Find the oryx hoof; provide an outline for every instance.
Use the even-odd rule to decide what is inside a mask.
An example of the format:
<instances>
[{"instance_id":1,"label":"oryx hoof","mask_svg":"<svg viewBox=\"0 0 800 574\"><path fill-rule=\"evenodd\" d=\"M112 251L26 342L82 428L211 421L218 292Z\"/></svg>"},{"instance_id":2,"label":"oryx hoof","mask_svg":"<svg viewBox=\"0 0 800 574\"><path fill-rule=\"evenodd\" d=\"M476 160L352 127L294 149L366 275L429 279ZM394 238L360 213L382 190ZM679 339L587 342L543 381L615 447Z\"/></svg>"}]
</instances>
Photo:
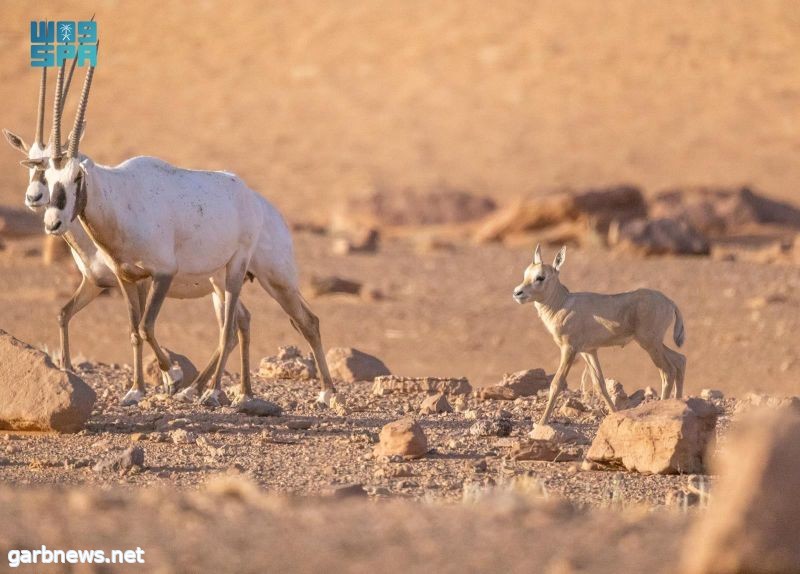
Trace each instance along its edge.
<instances>
[{"instance_id":1,"label":"oryx hoof","mask_svg":"<svg viewBox=\"0 0 800 574\"><path fill-rule=\"evenodd\" d=\"M322 405L329 407L331 406L331 402L336 395L335 391L331 389L325 389L319 393L316 400L317 404Z\"/></svg>"},{"instance_id":2,"label":"oryx hoof","mask_svg":"<svg viewBox=\"0 0 800 574\"><path fill-rule=\"evenodd\" d=\"M183 380L183 372L180 366L175 362L168 371L160 371L165 393L169 395L174 395L178 390Z\"/></svg>"},{"instance_id":3,"label":"oryx hoof","mask_svg":"<svg viewBox=\"0 0 800 574\"><path fill-rule=\"evenodd\" d=\"M130 389L123 397L120 402L120 406L124 407L137 405L144 397L144 393L138 390L134 389Z\"/></svg>"},{"instance_id":4,"label":"oryx hoof","mask_svg":"<svg viewBox=\"0 0 800 574\"><path fill-rule=\"evenodd\" d=\"M185 403L190 403L194 402L198 395L197 391L194 386L189 386L178 392L174 394L174 400Z\"/></svg>"},{"instance_id":5,"label":"oryx hoof","mask_svg":"<svg viewBox=\"0 0 800 574\"><path fill-rule=\"evenodd\" d=\"M207 389L200 398L200 404L204 406L214 408L229 405L230 403L227 396L221 389Z\"/></svg>"}]
</instances>

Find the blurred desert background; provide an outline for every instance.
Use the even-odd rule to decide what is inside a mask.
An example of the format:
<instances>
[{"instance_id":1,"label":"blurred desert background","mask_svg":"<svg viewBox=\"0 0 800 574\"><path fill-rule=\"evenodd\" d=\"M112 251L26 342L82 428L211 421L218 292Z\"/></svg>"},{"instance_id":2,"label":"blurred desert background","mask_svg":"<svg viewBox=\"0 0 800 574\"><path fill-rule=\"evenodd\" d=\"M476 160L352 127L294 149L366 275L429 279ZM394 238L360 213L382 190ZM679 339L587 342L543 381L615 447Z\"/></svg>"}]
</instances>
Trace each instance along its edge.
<instances>
[{"instance_id":1,"label":"blurred desert background","mask_svg":"<svg viewBox=\"0 0 800 574\"><path fill-rule=\"evenodd\" d=\"M382 296L379 301L337 294L313 299L327 346L353 346L380 355L395 372L411 375L467 376L477 385L496 381L504 372L540 366L551 372L557 364L558 352L531 309L515 306L510 295L539 238L536 229L516 241L477 243L465 232L451 233L443 250L434 236L442 226L410 225L400 234L383 233L376 253L343 255L332 250L335 226L376 194L390 198L412 194L417 224L428 198L447 192L490 201L499 209L561 189L584 190L629 183L649 198L665 190L712 186L733 191L744 185L769 198L800 203L800 11L792 1L639 3L635 2L440 2L314 2L256 3L72 2L60 2L3 2L0 23L0 124L32 140L39 75L28 66L28 21L32 18L80 18L96 13L103 42L82 150L99 162L114 164L134 155L155 155L183 167L233 170L274 203L294 226L302 279L331 275L358 281ZM797 266L719 260L707 257L633 257L585 244L570 251L562 280L573 290L620 291L646 286L663 290L678 303L687 321L688 391L697 393L702 387L796 391L798 371ZM35 344L57 348L56 313L79 279L71 262L43 268L35 220L28 236L7 239L2 264L0 326ZM72 322L73 352L103 362L130 363L124 303L117 296L100 298ZM168 302L159 325L163 343L199 361L210 353L217 333L208 302ZM254 311L253 361L284 344L301 342L275 304L256 288L248 287L244 297ZM605 351L607 375L638 385L658 383L658 376L643 351ZM26 178L15 149L0 145L0 200L5 209L22 210ZM79 90L74 88L65 116L70 126ZM551 258L558 244L544 249Z\"/></svg>"}]
</instances>

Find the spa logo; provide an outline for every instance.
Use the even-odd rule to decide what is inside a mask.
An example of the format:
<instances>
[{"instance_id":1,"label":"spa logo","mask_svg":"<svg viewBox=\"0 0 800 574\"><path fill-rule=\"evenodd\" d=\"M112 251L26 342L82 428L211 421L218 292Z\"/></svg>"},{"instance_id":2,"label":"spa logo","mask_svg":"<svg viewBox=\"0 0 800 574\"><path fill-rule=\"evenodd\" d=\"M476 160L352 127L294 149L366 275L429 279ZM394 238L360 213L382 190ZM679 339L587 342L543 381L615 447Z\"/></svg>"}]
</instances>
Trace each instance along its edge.
<instances>
[{"instance_id":1,"label":"spa logo","mask_svg":"<svg viewBox=\"0 0 800 574\"><path fill-rule=\"evenodd\" d=\"M97 23L93 19L88 21L30 21L30 51L32 67L59 67L63 62L77 57L77 66L97 66L97 40L98 36Z\"/></svg>"}]
</instances>

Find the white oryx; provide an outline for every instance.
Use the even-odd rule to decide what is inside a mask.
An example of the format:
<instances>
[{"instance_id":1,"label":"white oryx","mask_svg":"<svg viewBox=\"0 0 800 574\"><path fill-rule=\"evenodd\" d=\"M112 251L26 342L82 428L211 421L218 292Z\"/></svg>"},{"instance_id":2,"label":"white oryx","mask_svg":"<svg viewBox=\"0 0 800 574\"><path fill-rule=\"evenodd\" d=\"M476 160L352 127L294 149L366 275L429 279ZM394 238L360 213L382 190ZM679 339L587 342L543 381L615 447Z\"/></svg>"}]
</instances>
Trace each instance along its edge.
<instances>
[{"instance_id":1,"label":"white oryx","mask_svg":"<svg viewBox=\"0 0 800 574\"><path fill-rule=\"evenodd\" d=\"M44 175L51 199L44 215L45 231L59 236L75 227L76 218L105 257L120 283L128 305L132 340L139 371L130 391L144 392L140 363L142 338L150 343L163 369L169 368L168 359L159 346L153 329L163 301L169 291L179 298L208 282L225 305L212 387L200 398L204 404L219 404L223 368L233 345L234 316L244 279L251 275L276 299L311 346L323 381L319 400L328 402L335 392L326 363L319 332L319 322L299 293L291 237L286 223L274 207L230 173L181 169L153 157L135 157L115 167L102 166L78 155L79 138L72 138L66 158L60 150L61 116L54 117L52 156ZM94 68L89 68L72 132L81 134ZM138 304L137 282L151 280L143 314ZM185 399L203 391L204 382L200 376L191 386L180 393Z\"/></svg>"},{"instance_id":2,"label":"white oryx","mask_svg":"<svg viewBox=\"0 0 800 574\"><path fill-rule=\"evenodd\" d=\"M69 340L69 323L72 317L94 300L104 289L118 287L119 283L106 256L93 242L82 226L77 225L61 236L69 246L73 257L82 275L81 283L68 301L59 311L58 318L60 341L60 364L66 370L73 370ZM3 133L10 145L27 156L21 163L29 169L29 183L25 196L25 205L37 212L43 209L49 202L49 191L45 183L44 173L52 153L53 139L44 144L43 132L47 76L47 68L42 68L37 115L37 127L33 142L29 147L21 137L4 128ZM241 393L246 396L251 393L249 370L249 326L250 314L240 300L237 311L237 327L241 352L242 370ZM209 282L202 282L194 288L171 289L167 297L198 298L212 295L216 315L221 329L223 316L222 302ZM182 380L183 374L178 365L172 365L162 376L166 391L173 395ZM61 94L59 109L62 113L76 61L74 60ZM149 284L146 280L137 284L139 297L140 313L144 312L145 294ZM138 387L123 398L123 405L134 405L142 396ZM207 380L216 364L216 352L198 378Z\"/></svg>"}]
</instances>

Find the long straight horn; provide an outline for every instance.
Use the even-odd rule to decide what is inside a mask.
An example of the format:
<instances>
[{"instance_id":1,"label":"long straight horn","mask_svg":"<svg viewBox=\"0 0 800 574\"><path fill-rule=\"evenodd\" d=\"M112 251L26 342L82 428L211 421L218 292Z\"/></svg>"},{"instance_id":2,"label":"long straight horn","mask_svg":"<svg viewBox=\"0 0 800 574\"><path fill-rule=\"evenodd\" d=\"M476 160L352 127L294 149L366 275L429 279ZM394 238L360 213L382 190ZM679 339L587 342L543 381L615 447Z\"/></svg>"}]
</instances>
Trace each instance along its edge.
<instances>
[{"instance_id":1,"label":"long straight horn","mask_svg":"<svg viewBox=\"0 0 800 574\"><path fill-rule=\"evenodd\" d=\"M77 157L80 139L83 126L88 99L95 67L93 66L88 69L84 83L72 133L73 135L69 145L68 157L73 158Z\"/></svg>"},{"instance_id":2,"label":"long straight horn","mask_svg":"<svg viewBox=\"0 0 800 574\"><path fill-rule=\"evenodd\" d=\"M46 87L47 73L47 67L43 67L40 85L37 116L37 122L34 142L38 144L41 148L43 145L44 120L45 108Z\"/></svg>"},{"instance_id":3,"label":"long straight horn","mask_svg":"<svg viewBox=\"0 0 800 574\"><path fill-rule=\"evenodd\" d=\"M53 125L51 138L53 145L53 158L61 158L63 154L61 148L61 115L62 117L61 98L64 78L65 62L62 63L57 76L55 92L54 104Z\"/></svg>"},{"instance_id":4,"label":"long straight horn","mask_svg":"<svg viewBox=\"0 0 800 574\"><path fill-rule=\"evenodd\" d=\"M76 49L76 54L72 61L71 66L69 71L64 85L62 94L61 99L61 107L62 113L66 102L74 72L77 62L78 58L78 54ZM94 13L89 21L93 21L95 17Z\"/></svg>"}]
</instances>

